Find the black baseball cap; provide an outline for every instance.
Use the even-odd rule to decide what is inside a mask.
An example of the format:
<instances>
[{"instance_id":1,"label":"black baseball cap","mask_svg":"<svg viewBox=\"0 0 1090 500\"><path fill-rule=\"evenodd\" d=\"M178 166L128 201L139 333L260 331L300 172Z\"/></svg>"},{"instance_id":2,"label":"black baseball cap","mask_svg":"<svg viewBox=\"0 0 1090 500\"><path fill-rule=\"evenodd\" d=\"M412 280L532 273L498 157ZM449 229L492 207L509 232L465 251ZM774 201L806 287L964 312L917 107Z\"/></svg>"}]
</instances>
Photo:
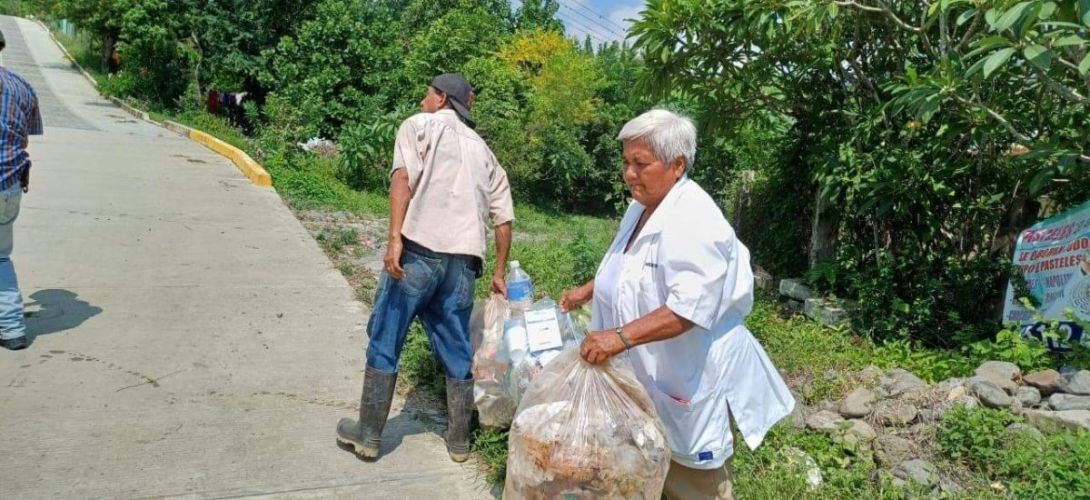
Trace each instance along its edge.
<instances>
[{"instance_id":1,"label":"black baseball cap","mask_svg":"<svg viewBox=\"0 0 1090 500\"><path fill-rule=\"evenodd\" d=\"M469 108L470 98L473 93L472 87L460 74L448 73L437 76L433 79L430 86L446 95L452 107L463 121L471 128L475 128L475 123L472 118Z\"/></svg>"}]
</instances>

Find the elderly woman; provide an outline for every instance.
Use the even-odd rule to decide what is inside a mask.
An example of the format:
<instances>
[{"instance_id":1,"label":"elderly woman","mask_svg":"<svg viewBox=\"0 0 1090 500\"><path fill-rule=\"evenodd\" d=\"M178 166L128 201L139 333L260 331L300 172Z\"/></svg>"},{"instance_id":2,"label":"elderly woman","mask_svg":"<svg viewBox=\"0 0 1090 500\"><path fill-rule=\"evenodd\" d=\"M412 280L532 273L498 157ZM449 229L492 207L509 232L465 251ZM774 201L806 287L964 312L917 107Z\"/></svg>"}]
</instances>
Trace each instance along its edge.
<instances>
[{"instance_id":1,"label":"elderly woman","mask_svg":"<svg viewBox=\"0 0 1090 500\"><path fill-rule=\"evenodd\" d=\"M580 346L583 359L596 364L627 351L636 375L648 392L665 426L673 458L663 493L670 499L733 498L729 462L734 450L729 422L732 416L748 447L756 448L773 425L793 410L795 400L758 342L743 323L752 308L754 280L747 251L711 197L688 176L695 156L697 130L690 119L665 110L652 110L626 123L617 138L623 142L624 178L634 200L623 219L619 231L592 281L563 295L561 305L566 311L592 301L592 331Z\"/></svg>"}]
</instances>

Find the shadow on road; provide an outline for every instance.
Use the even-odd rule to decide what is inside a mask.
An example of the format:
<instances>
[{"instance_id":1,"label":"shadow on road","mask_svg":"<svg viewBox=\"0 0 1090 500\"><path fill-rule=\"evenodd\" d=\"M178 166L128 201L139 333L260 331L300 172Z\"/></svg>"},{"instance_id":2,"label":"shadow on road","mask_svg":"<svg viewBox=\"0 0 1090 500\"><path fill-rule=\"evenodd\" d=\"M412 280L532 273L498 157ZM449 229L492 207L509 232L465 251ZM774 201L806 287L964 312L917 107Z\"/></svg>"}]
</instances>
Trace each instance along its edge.
<instances>
[{"instance_id":1,"label":"shadow on road","mask_svg":"<svg viewBox=\"0 0 1090 500\"><path fill-rule=\"evenodd\" d=\"M88 319L101 313L102 309L78 298L78 295L70 291L61 289L44 289L36 292L29 296L30 301L26 305L26 322L28 339L32 345L36 337L72 329L79 326Z\"/></svg>"}]
</instances>

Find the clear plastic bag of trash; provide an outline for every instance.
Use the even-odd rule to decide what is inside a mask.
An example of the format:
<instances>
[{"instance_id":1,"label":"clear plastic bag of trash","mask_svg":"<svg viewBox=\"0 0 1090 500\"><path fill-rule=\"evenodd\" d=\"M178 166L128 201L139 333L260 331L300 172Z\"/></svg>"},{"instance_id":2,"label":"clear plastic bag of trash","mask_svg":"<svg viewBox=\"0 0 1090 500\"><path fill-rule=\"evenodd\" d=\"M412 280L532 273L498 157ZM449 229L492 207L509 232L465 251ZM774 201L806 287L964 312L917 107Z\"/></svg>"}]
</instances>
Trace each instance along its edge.
<instances>
[{"instance_id":1,"label":"clear plastic bag of trash","mask_svg":"<svg viewBox=\"0 0 1090 500\"><path fill-rule=\"evenodd\" d=\"M587 333L585 324L560 311L558 304L550 299L544 299L535 303L527 312L553 312L560 335L560 345L554 348L535 350L530 339L534 334L530 331L524 318L509 318L504 324L504 343L499 359L509 364L510 368L502 384L504 392L517 408L524 393L538 374L566 348L580 343Z\"/></svg>"},{"instance_id":2,"label":"clear plastic bag of trash","mask_svg":"<svg viewBox=\"0 0 1090 500\"><path fill-rule=\"evenodd\" d=\"M503 351L504 324L509 314L508 301L500 294L494 294L485 302L475 307L471 325L471 335L474 351L472 371L474 378L474 401L479 413L479 420L482 427L489 430L505 429L510 425L517 404L504 391L503 384L511 367Z\"/></svg>"},{"instance_id":3,"label":"clear plastic bag of trash","mask_svg":"<svg viewBox=\"0 0 1090 500\"><path fill-rule=\"evenodd\" d=\"M670 453L663 426L648 395L633 374L626 358L615 358L607 363L592 365L581 359L578 346L570 346L538 374L524 395L513 422L509 437L510 450L503 498L510 500L530 500L559 498L586 499L634 499L659 500L670 464Z\"/></svg>"}]
</instances>

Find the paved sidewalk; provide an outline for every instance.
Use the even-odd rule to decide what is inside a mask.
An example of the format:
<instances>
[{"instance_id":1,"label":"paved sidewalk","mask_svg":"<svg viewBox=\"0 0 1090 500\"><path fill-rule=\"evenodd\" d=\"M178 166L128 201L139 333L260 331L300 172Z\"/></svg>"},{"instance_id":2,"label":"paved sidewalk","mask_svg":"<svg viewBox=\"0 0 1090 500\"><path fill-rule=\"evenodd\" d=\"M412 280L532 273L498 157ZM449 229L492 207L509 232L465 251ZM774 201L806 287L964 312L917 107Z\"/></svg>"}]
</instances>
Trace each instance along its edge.
<instances>
[{"instance_id":1,"label":"paved sidewalk","mask_svg":"<svg viewBox=\"0 0 1090 500\"><path fill-rule=\"evenodd\" d=\"M4 64L34 83L42 103L47 135L32 138L33 184L16 225L14 263L32 315L28 322L33 345L20 352L0 351L0 496L7 498L285 497L300 498L489 498L477 470L450 462L438 437L405 411L388 426L390 455L375 463L364 463L336 446L334 428L338 418L354 415L362 379L365 311L346 282L273 190L254 187L231 163L199 145L130 116L103 99L68 63L39 24L2 16L0 26L10 47L3 52Z\"/></svg>"}]
</instances>

